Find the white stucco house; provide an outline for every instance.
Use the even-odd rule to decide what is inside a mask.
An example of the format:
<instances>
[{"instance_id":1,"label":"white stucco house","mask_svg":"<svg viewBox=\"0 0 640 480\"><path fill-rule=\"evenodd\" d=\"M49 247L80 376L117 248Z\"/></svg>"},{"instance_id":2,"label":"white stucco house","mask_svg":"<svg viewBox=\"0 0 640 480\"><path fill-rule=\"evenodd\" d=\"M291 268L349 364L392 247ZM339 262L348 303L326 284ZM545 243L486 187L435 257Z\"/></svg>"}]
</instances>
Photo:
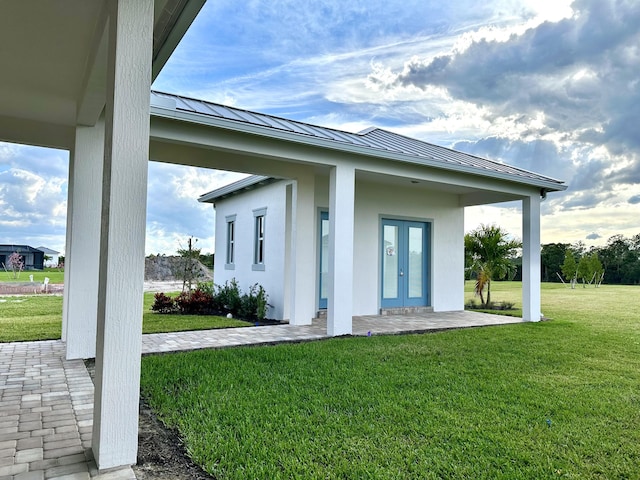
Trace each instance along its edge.
<instances>
[{"instance_id":1,"label":"white stucco house","mask_svg":"<svg viewBox=\"0 0 640 480\"><path fill-rule=\"evenodd\" d=\"M142 332L142 304L148 160L241 172L283 180L255 190L257 195L272 192L286 207L278 213L273 198L251 207L250 220L264 216L263 256L250 271L255 275L268 275L277 268L271 261L271 225L282 224L281 290L272 289L269 294L282 300L281 315L293 324L310 323L320 305L320 284L327 301L327 330L330 335L350 334L353 313L375 312L402 291L401 306L416 300L436 310L462 309L462 279L463 207L512 200L523 202L523 317L534 322L540 319L540 202L548 193L566 188L557 180L436 147L379 130L350 134L149 90L152 83L203 5L205 0L68 0L47 2L24 0L3 3L0 18L0 141L62 149L69 152L69 170L62 333L67 359L95 358L96 366L91 447L100 471L136 463ZM328 219L328 237L319 240L324 211ZM393 284L392 276L410 278L409 284Z\"/></svg>"},{"instance_id":2,"label":"white stucco house","mask_svg":"<svg viewBox=\"0 0 640 480\"><path fill-rule=\"evenodd\" d=\"M43 252L46 256L51 257L47 260L45 260L44 265L46 267L56 267L59 263L60 252L54 250L40 245L37 249Z\"/></svg>"},{"instance_id":3,"label":"white stucco house","mask_svg":"<svg viewBox=\"0 0 640 480\"><path fill-rule=\"evenodd\" d=\"M559 181L520 169L375 128L355 134L190 99L179 99L185 105L210 117L232 119L237 123L259 129L266 135L286 134L315 154L315 168L309 171L305 186L305 205L300 208L298 179L255 175L202 195L198 201L213 204L215 211L215 255L214 283L221 284L235 278L244 290L257 283L266 288L272 306L269 317L292 321L292 291L303 289L314 296L305 294L304 316L294 318L293 323L307 323L318 311L329 308L332 299L343 293L351 315L370 315L401 311L455 311L464 309L464 206L518 199L524 203L525 254L532 255L537 267L529 260L524 292L525 316L531 320L539 319L539 293L535 276L539 271L539 201L548 192L566 188ZM337 179L324 169L334 166L347 172L341 196ZM344 238L339 241L331 237L332 225L343 220ZM350 333L350 320L336 326L334 313L334 333ZM294 275L299 263L305 264L305 277ZM306 253L304 258L292 253L301 243ZM331 288L332 283L342 283L339 292ZM338 218L331 223L332 208Z\"/></svg>"}]
</instances>

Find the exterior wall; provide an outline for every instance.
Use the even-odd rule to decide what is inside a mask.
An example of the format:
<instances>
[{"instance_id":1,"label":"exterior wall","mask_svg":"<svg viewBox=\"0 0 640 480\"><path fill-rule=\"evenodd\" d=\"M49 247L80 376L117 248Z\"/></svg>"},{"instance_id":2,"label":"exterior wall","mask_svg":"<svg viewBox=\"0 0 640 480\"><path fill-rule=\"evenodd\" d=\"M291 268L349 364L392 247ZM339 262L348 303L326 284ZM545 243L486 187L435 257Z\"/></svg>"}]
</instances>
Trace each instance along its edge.
<instances>
[{"instance_id":1,"label":"exterior wall","mask_svg":"<svg viewBox=\"0 0 640 480\"><path fill-rule=\"evenodd\" d=\"M59 258L60 254L50 254L48 255L52 258L51 259L44 262L44 266L47 267L56 267L59 263Z\"/></svg>"},{"instance_id":2,"label":"exterior wall","mask_svg":"<svg viewBox=\"0 0 640 480\"><path fill-rule=\"evenodd\" d=\"M381 218L404 219L431 222L430 256L428 269L430 302L435 311L455 311L464 310L464 208L460 206L458 195L413 188L395 187L356 180L354 247L354 315L372 315L379 314L381 279L380 252ZM319 210L328 210L328 179L319 176L316 181L316 203Z\"/></svg>"},{"instance_id":3,"label":"exterior wall","mask_svg":"<svg viewBox=\"0 0 640 480\"><path fill-rule=\"evenodd\" d=\"M415 188L397 187L361 181L356 181L354 252L354 282L353 315L378 315L380 307L380 252L381 218L388 218L431 222L431 232L428 270L430 302L435 311L447 311L464 310L464 209L460 205L458 195ZM269 312L269 317L282 319L285 311L285 252L286 230L285 212L286 198L286 181L266 186L216 202L216 246L214 282L219 285L235 277L244 291L255 283L261 284L269 295L269 303L275 306ZM252 271L253 255L254 221L253 210L267 207L265 246L265 271ZM231 270L225 267L227 242L226 219L228 215L236 215L236 241L235 268ZM316 217L322 210L328 210L328 177L316 177ZM314 260L317 273L319 260L317 218L313 241L316 254ZM315 285L315 309L318 301L319 278L316 272Z\"/></svg>"},{"instance_id":4,"label":"exterior wall","mask_svg":"<svg viewBox=\"0 0 640 480\"><path fill-rule=\"evenodd\" d=\"M6 264L11 254L15 252L19 253L21 255L24 265L24 270L42 270L44 266L44 253L41 251L26 245L4 245L0 247L0 268L2 268L2 264Z\"/></svg>"},{"instance_id":5,"label":"exterior wall","mask_svg":"<svg viewBox=\"0 0 640 480\"><path fill-rule=\"evenodd\" d=\"M216 201L214 284L220 285L235 278L243 292L247 292L250 287L256 283L262 285L269 296L269 304L274 306L267 311L268 318L284 319L285 279L285 257L284 252L286 236L286 182L282 181L257 188L245 193ZM266 208L265 223L265 253L264 270L256 270L252 268L254 256L254 210ZM235 260L233 269L226 265L227 241L227 231L226 216L235 215Z\"/></svg>"},{"instance_id":6,"label":"exterior wall","mask_svg":"<svg viewBox=\"0 0 640 480\"><path fill-rule=\"evenodd\" d=\"M381 218L401 219L431 222L431 233L428 269L430 302L435 311L464 310L464 223L463 208L459 206L458 196L441 192L431 192L420 189L384 186L372 183L356 182L355 234L354 263L354 315L369 315L379 313L380 303L381 252L380 254Z\"/></svg>"}]
</instances>

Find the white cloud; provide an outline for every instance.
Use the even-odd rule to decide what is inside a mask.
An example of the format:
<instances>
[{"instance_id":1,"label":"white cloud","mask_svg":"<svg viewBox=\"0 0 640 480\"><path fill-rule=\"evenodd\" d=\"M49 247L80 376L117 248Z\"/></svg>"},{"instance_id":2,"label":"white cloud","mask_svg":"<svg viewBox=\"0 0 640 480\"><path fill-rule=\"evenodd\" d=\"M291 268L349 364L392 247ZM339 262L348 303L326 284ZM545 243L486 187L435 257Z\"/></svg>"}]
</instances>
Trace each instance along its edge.
<instances>
[{"instance_id":1,"label":"white cloud","mask_svg":"<svg viewBox=\"0 0 640 480\"><path fill-rule=\"evenodd\" d=\"M147 213L146 253L173 253L184 244L190 236L199 239L199 247L206 251L214 251L214 213L211 204L198 203L197 199L200 195L243 178L247 175L233 172L226 172L186 166L149 162L149 173Z\"/></svg>"},{"instance_id":2,"label":"white cloud","mask_svg":"<svg viewBox=\"0 0 640 480\"><path fill-rule=\"evenodd\" d=\"M593 0L460 0L454 1L320 0L311 8L302 8L293 0L253 0L249 2L221 0L207 3L156 82L154 88L355 132L370 126L380 126L402 134L492 158L567 181L569 191L551 195L543 205L543 241L577 241L595 233L602 242L613 233L638 234L640 167L640 83L638 79L640 4L633 1ZM0 143L0 225L7 238L34 238L41 234L51 236L36 243L63 250L68 152ZM210 205L197 204L197 196L241 177L235 174L153 163L149 166L147 253L173 253L189 235L196 236L205 251L213 244L213 213ZM468 210L466 221L498 221L516 235L520 228L519 211L488 206Z\"/></svg>"}]
</instances>

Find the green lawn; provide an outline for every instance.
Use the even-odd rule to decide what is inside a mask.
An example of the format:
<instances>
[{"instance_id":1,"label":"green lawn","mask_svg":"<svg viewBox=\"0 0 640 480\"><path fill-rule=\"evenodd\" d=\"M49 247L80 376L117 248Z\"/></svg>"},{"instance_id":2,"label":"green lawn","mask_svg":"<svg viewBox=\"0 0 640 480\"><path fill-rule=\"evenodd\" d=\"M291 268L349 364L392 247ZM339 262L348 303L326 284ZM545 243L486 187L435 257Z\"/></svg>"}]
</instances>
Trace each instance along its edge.
<instances>
[{"instance_id":1,"label":"green lawn","mask_svg":"<svg viewBox=\"0 0 640 480\"><path fill-rule=\"evenodd\" d=\"M51 284L60 284L64 283L64 270L55 268L46 268L42 271L26 271L20 272L18 278L14 279L13 273L2 270L0 270L0 282L30 282L30 275L34 275L34 283L43 283L45 277L49 278Z\"/></svg>"},{"instance_id":2,"label":"green lawn","mask_svg":"<svg viewBox=\"0 0 640 480\"><path fill-rule=\"evenodd\" d=\"M28 296L0 296L0 342L58 339L61 337L62 311L62 296L46 295L32 295ZM151 333L251 326L251 323L238 320L215 316L175 315L163 315L154 313L150 309L154 297L154 293L144 293L143 323L143 333Z\"/></svg>"},{"instance_id":3,"label":"green lawn","mask_svg":"<svg viewBox=\"0 0 640 480\"><path fill-rule=\"evenodd\" d=\"M62 296L46 295L30 295L28 296L0 296L0 342L57 339L61 338Z\"/></svg>"},{"instance_id":4,"label":"green lawn","mask_svg":"<svg viewBox=\"0 0 640 480\"><path fill-rule=\"evenodd\" d=\"M441 332L435 334L333 339L319 342L150 356L143 358L142 391L152 406L167 425L178 428L192 457L217 478L383 478L528 478L640 478L640 287L609 286L571 291L561 285L543 285L543 312L554 321ZM520 302L520 284L494 282L494 299Z\"/></svg>"}]
</instances>

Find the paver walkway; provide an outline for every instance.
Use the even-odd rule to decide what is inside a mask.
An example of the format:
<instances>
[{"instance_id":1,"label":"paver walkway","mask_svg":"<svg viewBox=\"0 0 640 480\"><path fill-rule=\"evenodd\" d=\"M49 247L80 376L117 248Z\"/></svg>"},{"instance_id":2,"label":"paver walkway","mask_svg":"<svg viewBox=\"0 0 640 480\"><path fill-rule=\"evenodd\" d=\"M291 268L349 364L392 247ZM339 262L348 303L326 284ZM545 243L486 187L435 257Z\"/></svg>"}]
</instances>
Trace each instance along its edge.
<instances>
[{"instance_id":1,"label":"paver walkway","mask_svg":"<svg viewBox=\"0 0 640 480\"><path fill-rule=\"evenodd\" d=\"M264 326L201 331L149 334L143 335L142 346L142 354L182 351L207 348L218 348L234 346L278 343L314 340L330 337L326 334L326 319L315 319L312 325L299 326L289 325ZM523 322L520 318L465 311L459 312L430 313L417 315L379 316L361 316L353 318L353 335L394 334L456 328L505 324Z\"/></svg>"},{"instance_id":2,"label":"paver walkway","mask_svg":"<svg viewBox=\"0 0 640 480\"><path fill-rule=\"evenodd\" d=\"M0 343L0 480L82 480L93 478L104 480L127 480L135 478L130 468L99 475L90 450L93 412L93 384L82 360L65 361L65 347L61 341Z\"/></svg>"},{"instance_id":3,"label":"paver walkway","mask_svg":"<svg viewBox=\"0 0 640 480\"><path fill-rule=\"evenodd\" d=\"M0 480L134 480L135 476L130 468L100 474L90 453L93 409L93 384L82 360L64 360L65 348L63 342L59 341L0 343ZM230 329L143 335L143 354L245 345L303 341L326 338L326 321L318 320L308 326L279 325ZM521 323L522 319L472 312L450 312L415 315L353 317L353 335L388 334L513 323Z\"/></svg>"}]
</instances>

